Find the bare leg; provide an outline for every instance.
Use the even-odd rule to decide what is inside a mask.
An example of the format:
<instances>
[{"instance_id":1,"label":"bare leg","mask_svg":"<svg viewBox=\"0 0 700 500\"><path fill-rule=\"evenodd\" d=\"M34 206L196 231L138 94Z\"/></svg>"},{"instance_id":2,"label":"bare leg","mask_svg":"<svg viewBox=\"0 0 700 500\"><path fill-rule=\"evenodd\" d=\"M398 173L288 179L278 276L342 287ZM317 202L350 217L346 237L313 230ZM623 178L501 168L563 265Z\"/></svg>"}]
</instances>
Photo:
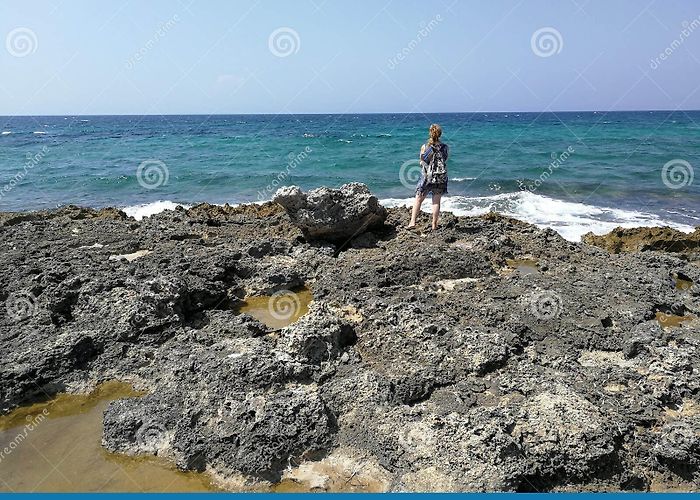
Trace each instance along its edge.
<instances>
[{"instance_id":1,"label":"bare leg","mask_svg":"<svg viewBox=\"0 0 700 500\"><path fill-rule=\"evenodd\" d=\"M438 223L440 212L440 206L442 194L433 194L432 199L432 229L434 230L438 228Z\"/></svg>"},{"instance_id":2,"label":"bare leg","mask_svg":"<svg viewBox=\"0 0 700 500\"><path fill-rule=\"evenodd\" d=\"M425 198L425 194L416 194L416 195L412 212L411 220L408 227L411 228L416 226L416 220L418 215L422 204Z\"/></svg>"}]
</instances>

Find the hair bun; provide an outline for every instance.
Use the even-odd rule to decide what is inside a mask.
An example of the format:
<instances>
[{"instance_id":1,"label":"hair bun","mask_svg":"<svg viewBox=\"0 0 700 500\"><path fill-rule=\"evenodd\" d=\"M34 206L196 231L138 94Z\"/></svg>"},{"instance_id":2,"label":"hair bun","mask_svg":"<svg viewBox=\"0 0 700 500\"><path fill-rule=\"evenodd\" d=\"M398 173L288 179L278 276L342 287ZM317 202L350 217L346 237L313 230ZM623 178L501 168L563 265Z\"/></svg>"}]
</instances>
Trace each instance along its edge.
<instances>
[{"instance_id":1,"label":"hair bun","mask_svg":"<svg viewBox=\"0 0 700 500\"><path fill-rule=\"evenodd\" d=\"M440 136L441 138L442 131L441 127L437 124L431 124L429 128L429 140L431 144L435 144L435 143L439 142Z\"/></svg>"}]
</instances>

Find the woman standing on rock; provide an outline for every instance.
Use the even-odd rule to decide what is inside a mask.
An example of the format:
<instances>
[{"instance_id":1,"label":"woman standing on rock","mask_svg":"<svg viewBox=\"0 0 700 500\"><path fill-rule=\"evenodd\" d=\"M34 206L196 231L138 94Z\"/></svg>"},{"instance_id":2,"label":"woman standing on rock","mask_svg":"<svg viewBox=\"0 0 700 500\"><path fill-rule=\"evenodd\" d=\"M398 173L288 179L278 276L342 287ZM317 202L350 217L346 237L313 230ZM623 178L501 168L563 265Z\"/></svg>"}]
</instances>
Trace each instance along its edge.
<instances>
[{"instance_id":1,"label":"woman standing on rock","mask_svg":"<svg viewBox=\"0 0 700 500\"><path fill-rule=\"evenodd\" d=\"M449 151L448 146L440 141L442 130L438 124L432 124L429 129L429 140L427 144L422 145L420 153L420 161L422 172L421 178L416 188L416 194L409 228L414 228L422 204L427 194L432 194L432 229L437 230L440 211L440 204L442 195L447 193L448 178L447 173L447 162Z\"/></svg>"}]
</instances>

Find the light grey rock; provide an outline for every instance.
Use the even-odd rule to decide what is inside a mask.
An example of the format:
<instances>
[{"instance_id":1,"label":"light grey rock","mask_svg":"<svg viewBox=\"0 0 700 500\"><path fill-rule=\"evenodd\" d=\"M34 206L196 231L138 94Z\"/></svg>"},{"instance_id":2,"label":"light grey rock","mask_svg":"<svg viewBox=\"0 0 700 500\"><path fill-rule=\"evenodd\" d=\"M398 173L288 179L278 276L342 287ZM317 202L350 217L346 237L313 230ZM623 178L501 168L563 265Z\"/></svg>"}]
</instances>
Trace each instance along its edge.
<instances>
[{"instance_id":1,"label":"light grey rock","mask_svg":"<svg viewBox=\"0 0 700 500\"><path fill-rule=\"evenodd\" d=\"M344 184L340 189L318 188L305 193L295 186L281 188L276 192L273 201L283 206L291 219L302 231L309 240L347 241L360 235L369 229L381 228L387 216L387 210L379 204L378 200L369 190L366 185L359 183Z\"/></svg>"}]
</instances>

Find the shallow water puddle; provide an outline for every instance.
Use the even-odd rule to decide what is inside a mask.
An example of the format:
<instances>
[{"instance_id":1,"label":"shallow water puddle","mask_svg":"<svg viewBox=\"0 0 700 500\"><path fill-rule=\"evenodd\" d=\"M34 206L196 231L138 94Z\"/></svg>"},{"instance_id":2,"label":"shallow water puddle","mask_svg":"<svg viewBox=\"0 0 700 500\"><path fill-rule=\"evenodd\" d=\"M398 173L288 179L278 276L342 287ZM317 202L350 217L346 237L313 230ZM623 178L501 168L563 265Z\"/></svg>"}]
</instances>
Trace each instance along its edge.
<instances>
[{"instance_id":1,"label":"shallow water puddle","mask_svg":"<svg viewBox=\"0 0 700 500\"><path fill-rule=\"evenodd\" d=\"M662 327L680 327L683 321L688 321L694 319L694 316L690 315L683 316L665 313L661 311L657 311L655 315L656 319Z\"/></svg>"},{"instance_id":2,"label":"shallow water puddle","mask_svg":"<svg viewBox=\"0 0 700 500\"><path fill-rule=\"evenodd\" d=\"M694 285L693 281L689 278L681 274L674 274L673 278L674 282L675 289L681 291L687 291L691 289Z\"/></svg>"},{"instance_id":3,"label":"shallow water puddle","mask_svg":"<svg viewBox=\"0 0 700 500\"><path fill-rule=\"evenodd\" d=\"M538 261L535 259L506 259L506 265L510 268L515 270L523 275L539 274L538 266Z\"/></svg>"},{"instance_id":4,"label":"shallow water puddle","mask_svg":"<svg viewBox=\"0 0 700 500\"><path fill-rule=\"evenodd\" d=\"M242 304L237 308L237 312L241 314L245 313L253 317L270 328L275 330L291 325L308 312L309 306L313 299L313 293L308 287L304 287L295 291L284 290L271 295L247 297Z\"/></svg>"},{"instance_id":5,"label":"shallow water puddle","mask_svg":"<svg viewBox=\"0 0 700 500\"><path fill-rule=\"evenodd\" d=\"M216 489L205 474L179 472L165 460L150 456L134 457L110 453L101 446L103 412L111 400L142 395L133 390L130 385L118 382L107 382L88 395L60 394L51 400L18 409L0 418L0 480L0 491L86 492L90 491L121 492L149 492L210 491Z\"/></svg>"}]
</instances>

